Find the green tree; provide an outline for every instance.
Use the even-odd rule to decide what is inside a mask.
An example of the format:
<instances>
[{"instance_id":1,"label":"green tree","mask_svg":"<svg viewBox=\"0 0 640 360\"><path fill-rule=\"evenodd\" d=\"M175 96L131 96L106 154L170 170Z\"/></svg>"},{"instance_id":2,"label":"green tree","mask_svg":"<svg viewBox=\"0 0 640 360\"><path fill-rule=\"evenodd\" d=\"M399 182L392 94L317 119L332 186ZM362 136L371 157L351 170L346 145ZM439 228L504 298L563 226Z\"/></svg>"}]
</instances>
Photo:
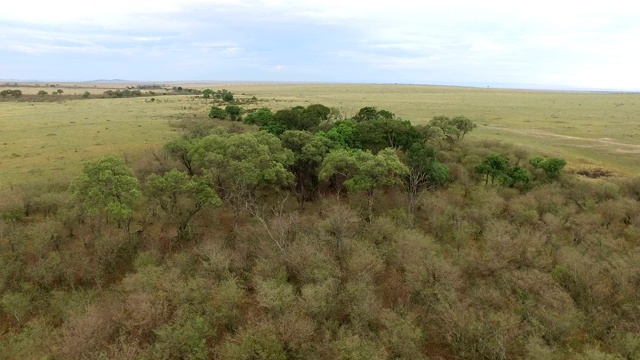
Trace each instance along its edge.
<instances>
[{"instance_id":1,"label":"green tree","mask_svg":"<svg viewBox=\"0 0 640 360\"><path fill-rule=\"evenodd\" d=\"M226 102L230 102L234 101L234 96L232 93L225 90L223 90L222 99L222 100Z\"/></svg>"},{"instance_id":2,"label":"green tree","mask_svg":"<svg viewBox=\"0 0 640 360\"><path fill-rule=\"evenodd\" d=\"M519 184L528 184L531 179L531 175L528 170L523 167L515 165L509 168L506 171L500 178L500 183L505 186L513 187Z\"/></svg>"},{"instance_id":3,"label":"green tree","mask_svg":"<svg viewBox=\"0 0 640 360\"><path fill-rule=\"evenodd\" d=\"M353 118L354 121L359 122L375 120L378 116L378 112L376 108L374 107L362 107L358 112Z\"/></svg>"},{"instance_id":4,"label":"green tree","mask_svg":"<svg viewBox=\"0 0 640 360\"><path fill-rule=\"evenodd\" d=\"M413 227L414 210L420 194L422 190L436 187L445 184L449 179L449 169L443 164L439 163L436 159L436 153L435 149L426 146L420 142L415 142L406 152L406 162L409 170L404 176L404 181L405 191L407 195L407 213L410 227Z\"/></svg>"},{"instance_id":5,"label":"green tree","mask_svg":"<svg viewBox=\"0 0 640 360\"><path fill-rule=\"evenodd\" d=\"M318 174L324 157L333 147L333 143L327 138L315 135L305 131L293 130L287 130L280 136L283 146L293 152L294 156L294 160L290 168L296 179L295 191L300 204L303 205L305 201L311 200L316 194L319 182Z\"/></svg>"},{"instance_id":6,"label":"green tree","mask_svg":"<svg viewBox=\"0 0 640 360\"><path fill-rule=\"evenodd\" d=\"M213 106L210 110L208 116L209 118L216 119L226 119L228 114L226 111L217 106Z\"/></svg>"},{"instance_id":7,"label":"green tree","mask_svg":"<svg viewBox=\"0 0 640 360\"><path fill-rule=\"evenodd\" d=\"M73 197L85 207L89 215L103 215L109 220L114 220L120 226L125 225L128 231L133 215L134 206L141 195L138 182L131 168L127 166L122 159L111 156L104 156L94 161L86 162L83 167L82 174L73 181L70 188Z\"/></svg>"},{"instance_id":8,"label":"green tree","mask_svg":"<svg viewBox=\"0 0 640 360\"><path fill-rule=\"evenodd\" d=\"M59 89L55 92L59 95L60 95L64 93L65 92L61 89Z\"/></svg>"},{"instance_id":9,"label":"green tree","mask_svg":"<svg viewBox=\"0 0 640 360\"><path fill-rule=\"evenodd\" d=\"M47 91L41 90L39 92L38 90L38 95L42 96L46 96L48 93Z\"/></svg>"},{"instance_id":10,"label":"green tree","mask_svg":"<svg viewBox=\"0 0 640 360\"><path fill-rule=\"evenodd\" d=\"M274 122L274 117L272 111L268 108L264 107L258 109L253 112L246 115L243 120L246 124L262 126L265 126Z\"/></svg>"},{"instance_id":11,"label":"green tree","mask_svg":"<svg viewBox=\"0 0 640 360\"><path fill-rule=\"evenodd\" d=\"M203 97L207 99L211 98L214 94L215 92L213 90L206 88L208 89L203 90L202 93Z\"/></svg>"},{"instance_id":12,"label":"green tree","mask_svg":"<svg viewBox=\"0 0 640 360\"><path fill-rule=\"evenodd\" d=\"M452 145L464 139L465 135L478 126L475 123L469 119L463 116L457 116L453 118L450 118L446 116L436 116L430 121L429 125L440 129L448 142Z\"/></svg>"},{"instance_id":13,"label":"green tree","mask_svg":"<svg viewBox=\"0 0 640 360\"><path fill-rule=\"evenodd\" d=\"M82 98L86 99L90 97L91 93L87 91L86 91L82 94Z\"/></svg>"},{"instance_id":14,"label":"green tree","mask_svg":"<svg viewBox=\"0 0 640 360\"><path fill-rule=\"evenodd\" d=\"M559 158L549 158L535 157L530 160L530 164L537 169L542 169L545 173L546 177L550 180L555 180L559 178L562 174L563 169L566 165L566 160Z\"/></svg>"},{"instance_id":15,"label":"green tree","mask_svg":"<svg viewBox=\"0 0 640 360\"><path fill-rule=\"evenodd\" d=\"M375 190L400 183L401 177L410 171L399 159L394 149L390 148L385 148L375 155L368 151L356 150L349 150L340 149L329 153L325 158L323 162L319 178L328 179L336 174L342 174L346 179L344 182L345 187L350 191L363 191L367 197L367 211L369 220L373 219L373 207Z\"/></svg>"},{"instance_id":16,"label":"green tree","mask_svg":"<svg viewBox=\"0 0 640 360\"><path fill-rule=\"evenodd\" d=\"M242 110L239 106L235 105L227 105L224 111L232 121L240 121L242 118L241 113L242 115Z\"/></svg>"},{"instance_id":17,"label":"green tree","mask_svg":"<svg viewBox=\"0 0 640 360\"><path fill-rule=\"evenodd\" d=\"M346 120L344 121L337 121L331 129L325 133L319 132L318 135L326 138L330 140L335 143L338 147L345 148L361 148L361 144L360 144L356 130L356 124L351 121Z\"/></svg>"},{"instance_id":18,"label":"green tree","mask_svg":"<svg viewBox=\"0 0 640 360\"><path fill-rule=\"evenodd\" d=\"M195 176L196 165L192 157L192 149L194 145L194 141L182 137L165 144L163 148L169 155L171 157L177 160L184 166L187 171L189 176Z\"/></svg>"},{"instance_id":19,"label":"green tree","mask_svg":"<svg viewBox=\"0 0 640 360\"><path fill-rule=\"evenodd\" d=\"M174 169L169 172L162 175L153 174L148 177L146 183L146 187L148 195L158 207L163 210L166 215L169 222L175 224L179 239L189 239L189 224L193 217L202 210L208 207L215 207L220 205L221 201L211 186L211 179L199 177L190 176L183 172Z\"/></svg>"},{"instance_id":20,"label":"green tree","mask_svg":"<svg viewBox=\"0 0 640 360\"><path fill-rule=\"evenodd\" d=\"M379 118L374 120L357 123L355 129L357 139L362 148L370 150L374 153L384 148L390 147L395 148L406 149L410 148L413 144L421 139L421 135L413 125L408 121L383 118Z\"/></svg>"},{"instance_id":21,"label":"green tree","mask_svg":"<svg viewBox=\"0 0 640 360\"><path fill-rule=\"evenodd\" d=\"M293 163L293 155L291 151L282 147L280 139L270 133L262 132L254 133L230 134L225 133L213 134L198 140L190 153L196 162L209 171L213 178L219 195L234 208L236 224L243 206L254 204L258 190L269 190L292 185L294 180L294 175L286 169Z\"/></svg>"},{"instance_id":22,"label":"green tree","mask_svg":"<svg viewBox=\"0 0 640 360\"><path fill-rule=\"evenodd\" d=\"M502 176L504 176L509 168L509 159L505 155L499 154L493 154L484 159L480 164L475 167L475 171L480 175L484 176L486 186L490 179L493 186L494 181Z\"/></svg>"}]
</instances>

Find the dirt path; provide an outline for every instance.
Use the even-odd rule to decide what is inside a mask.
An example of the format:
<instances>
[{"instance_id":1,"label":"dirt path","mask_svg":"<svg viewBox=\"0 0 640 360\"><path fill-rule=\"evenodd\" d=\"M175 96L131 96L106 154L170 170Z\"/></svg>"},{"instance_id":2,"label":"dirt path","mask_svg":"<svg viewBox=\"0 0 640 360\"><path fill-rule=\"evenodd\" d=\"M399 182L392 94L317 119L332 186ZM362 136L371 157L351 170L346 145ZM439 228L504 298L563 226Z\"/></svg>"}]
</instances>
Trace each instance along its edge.
<instances>
[{"instance_id":1,"label":"dirt path","mask_svg":"<svg viewBox=\"0 0 640 360\"><path fill-rule=\"evenodd\" d=\"M514 129L496 126L488 126L487 124L486 128L499 130L521 135L538 137L543 138L555 138L596 143L596 144L587 146L581 145L575 145L581 147L593 147L604 146L612 150L617 153L640 153L640 145L621 143L609 138L587 138L572 136L557 134L537 129Z\"/></svg>"}]
</instances>

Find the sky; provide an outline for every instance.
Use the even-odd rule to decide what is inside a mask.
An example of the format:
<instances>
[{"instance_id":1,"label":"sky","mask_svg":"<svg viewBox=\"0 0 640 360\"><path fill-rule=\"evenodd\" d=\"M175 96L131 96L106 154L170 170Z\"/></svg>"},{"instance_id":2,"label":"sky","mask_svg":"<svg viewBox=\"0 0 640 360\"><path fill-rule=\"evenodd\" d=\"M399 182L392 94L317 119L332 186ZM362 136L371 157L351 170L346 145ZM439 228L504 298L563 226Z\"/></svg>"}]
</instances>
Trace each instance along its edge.
<instances>
[{"instance_id":1,"label":"sky","mask_svg":"<svg viewBox=\"0 0 640 360\"><path fill-rule=\"evenodd\" d=\"M626 0L594 1L494 1L310 0L111 0L105 1L31 0L7 2L0 12L0 79L56 81L87 81L101 79L122 79L134 81L256 81L366 83L400 83L446 85L629 90L640 90L640 7Z\"/></svg>"}]
</instances>

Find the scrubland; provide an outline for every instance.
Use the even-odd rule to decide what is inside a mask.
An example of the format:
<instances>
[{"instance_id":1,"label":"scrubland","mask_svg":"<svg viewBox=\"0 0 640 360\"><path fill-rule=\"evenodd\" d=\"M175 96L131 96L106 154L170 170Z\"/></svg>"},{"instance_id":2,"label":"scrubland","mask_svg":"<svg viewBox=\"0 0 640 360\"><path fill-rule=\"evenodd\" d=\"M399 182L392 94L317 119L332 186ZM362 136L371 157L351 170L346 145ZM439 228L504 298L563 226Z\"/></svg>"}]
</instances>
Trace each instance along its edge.
<instances>
[{"instance_id":1,"label":"scrubland","mask_svg":"<svg viewBox=\"0 0 640 360\"><path fill-rule=\"evenodd\" d=\"M213 101L192 95L162 95L120 99L98 98L39 101L0 101L0 187L0 358L17 359L159 359L640 359L640 185L636 148L640 145L639 94L567 93L388 85L235 84L186 84L182 87L229 89L240 99L257 98L243 108L267 107L276 110L319 103L338 109L341 117L352 118L362 107L375 105L415 124L427 124L436 115L465 115L478 126L457 142L428 142L436 162L447 167L447 179L422 188L410 213L402 176L369 192L366 185L349 187L319 175L311 197L301 200L294 176L277 183L271 170L250 189L240 186L242 176L226 188L214 141L257 132L257 126L206 117ZM93 162L104 154L122 160L123 176L131 181L125 209L91 209L92 191L84 192ZM528 181L515 184L485 182L478 166L495 153L531 174ZM568 162L561 177L551 178L529 162L536 156L564 158ZM185 168L185 158L164 144L182 138L194 145L194 169ZM295 172L296 151L279 161L290 166L278 170ZM277 137L262 136L276 150L283 148ZM407 164L408 149L397 147L398 158ZM203 192L201 184L209 184L217 193ZM64 94L79 86L65 85Z\"/></svg>"}]
</instances>

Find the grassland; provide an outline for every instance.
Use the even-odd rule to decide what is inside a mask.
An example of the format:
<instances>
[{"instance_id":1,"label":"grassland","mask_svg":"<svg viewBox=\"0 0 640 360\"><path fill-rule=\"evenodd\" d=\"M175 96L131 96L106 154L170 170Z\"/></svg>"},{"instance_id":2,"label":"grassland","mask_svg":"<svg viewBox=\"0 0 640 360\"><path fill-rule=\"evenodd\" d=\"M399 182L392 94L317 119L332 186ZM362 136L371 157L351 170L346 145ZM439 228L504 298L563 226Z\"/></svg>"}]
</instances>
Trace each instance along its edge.
<instances>
[{"instance_id":1,"label":"grassland","mask_svg":"<svg viewBox=\"0 0 640 360\"><path fill-rule=\"evenodd\" d=\"M228 89L238 96L254 96L260 100L257 106L267 106L276 109L319 102L339 109L347 116L354 115L360 107L374 106L392 111L398 116L416 123L424 123L436 115L464 115L474 120L479 126L471 136L476 139L497 139L518 144L534 152L565 157L569 162L569 169L592 168L605 168L620 174L640 174L640 94L569 92L558 92L404 85L200 83L199 83L166 85L197 88ZM209 105L205 100L183 95L160 96L152 103L149 98L62 100L46 102L0 101L0 189L15 185L54 180L65 181L76 174L83 161L104 154L119 154L130 156L157 147L175 135L175 129L168 124L184 119L205 117ZM62 89L65 95L82 94L85 90L97 95L109 89L122 89L130 84L108 84L66 83L48 89ZM25 94L35 94L46 85L20 87Z\"/></svg>"}]
</instances>

